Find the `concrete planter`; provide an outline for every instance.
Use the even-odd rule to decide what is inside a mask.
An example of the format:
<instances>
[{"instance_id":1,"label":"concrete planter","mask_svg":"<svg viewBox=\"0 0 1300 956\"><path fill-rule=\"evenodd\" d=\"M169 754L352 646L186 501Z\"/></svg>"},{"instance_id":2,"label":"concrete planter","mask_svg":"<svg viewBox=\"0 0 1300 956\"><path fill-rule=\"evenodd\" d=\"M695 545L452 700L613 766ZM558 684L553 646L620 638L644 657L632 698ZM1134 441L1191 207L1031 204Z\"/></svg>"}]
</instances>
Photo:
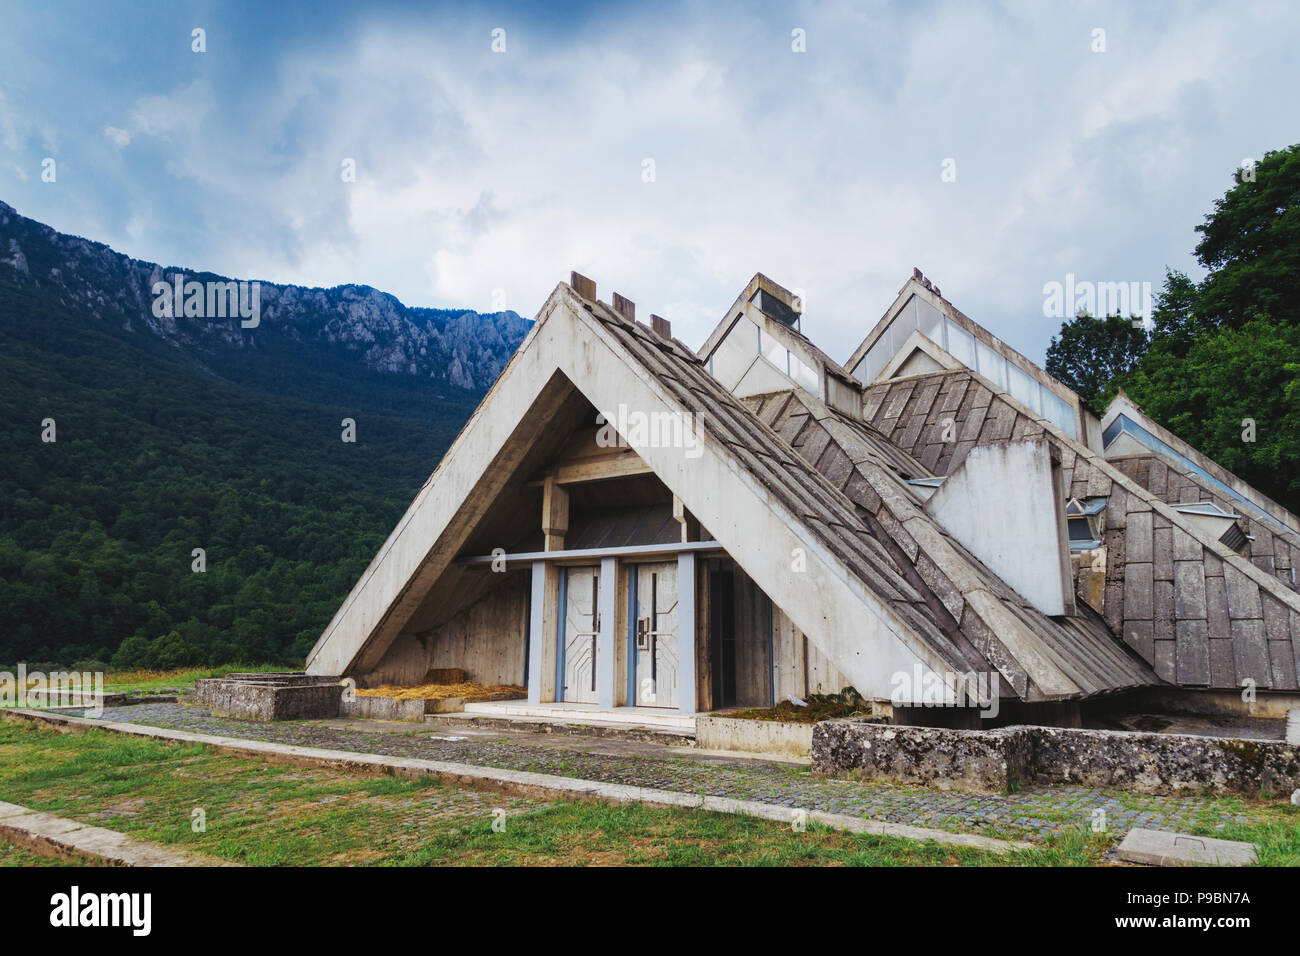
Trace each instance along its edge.
<instances>
[{"instance_id":1,"label":"concrete planter","mask_svg":"<svg viewBox=\"0 0 1300 956\"><path fill-rule=\"evenodd\" d=\"M812 748L814 723L784 722L709 716L696 718L696 746L703 749L723 750L806 758L810 756Z\"/></svg>"},{"instance_id":2,"label":"concrete planter","mask_svg":"<svg viewBox=\"0 0 1300 956\"><path fill-rule=\"evenodd\" d=\"M203 679L195 681L195 698L198 703L209 708L214 716L263 721L330 718L339 716L343 688L337 677L310 676L299 673L234 674L221 678Z\"/></svg>"}]
</instances>

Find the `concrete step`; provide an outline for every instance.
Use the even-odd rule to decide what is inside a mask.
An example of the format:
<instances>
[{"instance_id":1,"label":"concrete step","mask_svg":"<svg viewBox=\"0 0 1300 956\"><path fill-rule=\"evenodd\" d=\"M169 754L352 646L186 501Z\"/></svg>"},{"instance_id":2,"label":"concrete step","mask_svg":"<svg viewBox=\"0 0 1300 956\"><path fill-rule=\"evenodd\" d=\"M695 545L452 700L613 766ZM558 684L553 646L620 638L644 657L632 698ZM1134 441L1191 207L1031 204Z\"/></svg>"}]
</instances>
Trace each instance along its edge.
<instances>
[{"instance_id":1,"label":"concrete step","mask_svg":"<svg viewBox=\"0 0 1300 956\"><path fill-rule=\"evenodd\" d=\"M571 705L530 704L526 702L502 701L498 702L476 702L464 704L465 715L517 719L533 719L566 723L596 723L606 726L634 726L646 729L673 730L694 733L696 717L672 711L647 708L619 708L604 710L584 705Z\"/></svg>"},{"instance_id":2,"label":"concrete step","mask_svg":"<svg viewBox=\"0 0 1300 956\"><path fill-rule=\"evenodd\" d=\"M1250 843L1147 829L1131 829L1116 850L1118 859L1128 862L1159 866L1204 865L1221 866L1245 866L1257 863L1255 845Z\"/></svg>"},{"instance_id":3,"label":"concrete step","mask_svg":"<svg viewBox=\"0 0 1300 956\"><path fill-rule=\"evenodd\" d=\"M495 716L462 713L458 714L430 714L423 717L426 724L452 733L462 730L496 733L536 733L618 739L680 747L692 747L696 744L694 730L661 728L625 722L615 722L585 719L580 722L559 721L552 718Z\"/></svg>"}]
</instances>

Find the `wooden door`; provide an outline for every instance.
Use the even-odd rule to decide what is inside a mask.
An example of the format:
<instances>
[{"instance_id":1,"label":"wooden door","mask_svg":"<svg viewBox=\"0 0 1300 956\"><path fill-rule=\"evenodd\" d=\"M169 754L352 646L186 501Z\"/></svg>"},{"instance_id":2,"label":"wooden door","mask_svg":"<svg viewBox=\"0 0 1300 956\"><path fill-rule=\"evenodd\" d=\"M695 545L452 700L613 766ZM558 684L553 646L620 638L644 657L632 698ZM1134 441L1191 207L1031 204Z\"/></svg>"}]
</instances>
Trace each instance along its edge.
<instances>
[{"instance_id":1,"label":"wooden door","mask_svg":"<svg viewBox=\"0 0 1300 956\"><path fill-rule=\"evenodd\" d=\"M677 680L678 665L677 578L677 564L672 562L636 565L635 570L635 625L633 650L635 654L634 683L635 705L671 708L678 707Z\"/></svg>"},{"instance_id":2,"label":"wooden door","mask_svg":"<svg viewBox=\"0 0 1300 956\"><path fill-rule=\"evenodd\" d=\"M565 568L565 606L562 637L563 655L563 689L559 699L570 702L597 703L596 661L599 627L599 566Z\"/></svg>"}]
</instances>

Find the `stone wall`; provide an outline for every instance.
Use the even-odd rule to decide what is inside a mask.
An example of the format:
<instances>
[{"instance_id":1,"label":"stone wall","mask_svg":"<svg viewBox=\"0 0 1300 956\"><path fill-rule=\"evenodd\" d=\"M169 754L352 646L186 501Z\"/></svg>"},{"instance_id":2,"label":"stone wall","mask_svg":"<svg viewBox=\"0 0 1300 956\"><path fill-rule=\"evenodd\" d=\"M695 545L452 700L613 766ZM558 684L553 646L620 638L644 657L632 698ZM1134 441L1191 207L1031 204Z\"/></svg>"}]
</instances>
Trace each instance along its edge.
<instances>
[{"instance_id":1,"label":"stone wall","mask_svg":"<svg viewBox=\"0 0 1300 956\"><path fill-rule=\"evenodd\" d=\"M813 731L812 768L820 773L859 776L899 783L978 792L996 792L1024 784L1070 784L1160 794L1204 790L1248 795L1289 793L1300 785L1300 747L1281 741L1249 740L1183 735L1022 726L986 731L881 725L850 719L818 723Z\"/></svg>"},{"instance_id":2,"label":"stone wall","mask_svg":"<svg viewBox=\"0 0 1300 956\"><path fill-rule=\"evenodd\" d=\"M264 674L233 674L225 677L199 680L195 682L195 701L209 708L214 716L263 721L339 717L343 687L337 677L323 677L294 673L268 673Z\"/></svg>"}]
</instances>

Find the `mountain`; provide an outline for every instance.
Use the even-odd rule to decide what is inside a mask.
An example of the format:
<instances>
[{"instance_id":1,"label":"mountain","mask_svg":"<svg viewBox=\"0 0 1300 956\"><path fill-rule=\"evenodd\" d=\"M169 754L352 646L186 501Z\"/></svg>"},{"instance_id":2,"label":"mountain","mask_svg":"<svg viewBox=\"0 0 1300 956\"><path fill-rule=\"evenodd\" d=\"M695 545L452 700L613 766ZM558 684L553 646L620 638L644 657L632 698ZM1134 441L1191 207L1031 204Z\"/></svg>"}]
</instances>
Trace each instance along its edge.
<instances>
[{"instance_id":1,"label":"mountain","mask_svg":"<svg viewBox=\"0 0 1300 956\"><path fill-rule=\"evenodd\" d=\"M124 665L271 661L297 664L531 325L517 314L414 308L365 285L315 289L263 282L243 287L245 305L257 304L256 317L185 315L187 297L167 294L179 275L201 288L235 288L225 276L134 260L101 244L57 232L0 202L0 663L115 661ZM345 441L345 419L351 419L354 441ZM203 570L193 569L202 548Z\"/></svg>"}]
</instances>

